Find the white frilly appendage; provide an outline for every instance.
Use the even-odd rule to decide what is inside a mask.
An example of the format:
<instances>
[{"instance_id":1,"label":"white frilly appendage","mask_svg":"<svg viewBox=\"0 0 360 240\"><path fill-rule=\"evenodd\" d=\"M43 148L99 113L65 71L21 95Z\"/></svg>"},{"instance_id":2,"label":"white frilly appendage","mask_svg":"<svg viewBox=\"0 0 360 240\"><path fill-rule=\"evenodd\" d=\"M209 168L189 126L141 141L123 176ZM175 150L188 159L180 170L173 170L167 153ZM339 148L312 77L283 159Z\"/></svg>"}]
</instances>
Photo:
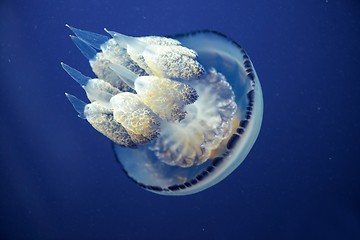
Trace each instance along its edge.
<instances>
[{"instance_id":1,"label":"white frilly appendage","mask_svg":"<svg viewBox=\"0 0 360 240\"><path fill-rule=\"evenodd\" d=\"M157 139L155 144L152 148L159 159L170 165L176 165L184 167L189 167L195 164L200 164L204 162L211 156L212 152L217 149L222 141L228 137L232 129L232 120L237 108L235 101L235 96L230 86L226 81L225 77L221 73L217 73L215 69L210 69L207 75L193 83L193 86L199 94L198 100L193 104L186 106L187 115L185 119L179 123L173 122L168 122L161 125L161 138Z\"/></svg>"},{"instance_id":2,"label":"white frilly appendage","mask_svg":"<svg viewBox=\"0 0 360 240\"><path fill-rule=\"evenodd\" d=\"M141 144L149 144L148 149L154 152L157 157L166 164L184 167L200 164L207 160L211 155L229 135L232 129L232 123L237 106L234 100L234 93L223 75L214 69L205 70L197 60L197 52L182 46L179 41L169 38L152 36L148 37L130 37L114 32L106 30L113 38L69 27L76 35L70 37L88 60L97 78L91 78L83 75L78 71L62 63L64 70L83 87L90 102L86 103L69 94L65 94L81 118L85 118L93 127L114 142L125 147L135 147Z\"/></svg>"}]
</instances>

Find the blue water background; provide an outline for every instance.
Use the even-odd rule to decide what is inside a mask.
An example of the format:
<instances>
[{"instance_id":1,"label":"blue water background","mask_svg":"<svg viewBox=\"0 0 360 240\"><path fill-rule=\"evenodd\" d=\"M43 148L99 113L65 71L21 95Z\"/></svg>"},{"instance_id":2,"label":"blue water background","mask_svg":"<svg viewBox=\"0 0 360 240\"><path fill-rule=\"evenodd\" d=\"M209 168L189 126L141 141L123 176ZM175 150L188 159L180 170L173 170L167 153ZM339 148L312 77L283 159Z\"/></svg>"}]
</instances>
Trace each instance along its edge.
<instances>
[{"instance_id":1,"label":"blue water background","mask_svg":"<svg viewBox=\"0 0 360 240\"><path fill-rule=\"evenodd\" d=\"M293 0L233 1L228 0L136 1L60 1L46 0L32 1L2 0L0 6L0 239L360 239L360 117L360 2L353 0ZM143 190L129 180L115 161L109 140L91 128L89 124L78 118L64 95L65 91L85 99L84 91L61 69L60 62L64 61L90 76L94 76L87 62L68 37L71 32L65 27L66 23L79 28L102 33L104 27L133 36L150 35L166 35L202 29L210 29L222 32L240 43L246 49L254 64L263 88L265 109L263 125L258 139L246 160L225 180L204 192L184 197L164 197Z\"/></svg>"}]
</instances>

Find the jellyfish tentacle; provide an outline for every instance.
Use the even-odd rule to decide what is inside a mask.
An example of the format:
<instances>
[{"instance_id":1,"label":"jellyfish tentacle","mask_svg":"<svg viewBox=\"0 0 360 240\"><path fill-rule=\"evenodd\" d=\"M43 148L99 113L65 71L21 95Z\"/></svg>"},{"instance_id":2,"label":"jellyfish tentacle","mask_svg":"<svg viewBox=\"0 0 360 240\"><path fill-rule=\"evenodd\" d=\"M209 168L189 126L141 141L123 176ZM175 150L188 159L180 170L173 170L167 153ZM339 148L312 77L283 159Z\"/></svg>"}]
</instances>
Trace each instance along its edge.
<instances>
[{"instance_id":1,"label":"jellyfish tentacle","mask_svg":"<svg viewBox=\"0 0 360 240\"><path fill-rule=\"evenodd\" d=\"M73 106L73 107L78 113L78 117L83 118L81 119L86 119L86 117L84 113L85 107L87 104L73 95L66 93L65 94L65 95Z\"/></svg>"},{"instance_id":2,"label":"jellyfish tentacle","mask_svg":"<svg viewBox=\"0 0 360 240\"><path fill-rule=\"evenodd\" d=\"M91 102L96 101L97 101L101 102L104 107L109 107L108 104L111 98L115 95L121 92L120 90L114 87L109 83L101 79L92 79L89 77L85 76L79 71L71 67L64 63L60 63L65 71L77 82L82 86L86 93L88 98Z\"/></svg>"},{"instance_id":3,"label":"jellyfish tentacle","mask_svg":"<svg viewBox=\"0 0 360 240\"><path fill-rule=\"evenodd\" d=\"M127 49L128 49L130 45L131 47L136 49L137 51L142 53L147 47L148 44L147 44L143 42L137 38L118 33L119 32L110 31L105 28L104 29L107 33L113 37L113 38L117 43L120 47Z\"/></svg>"},{"instance_id":4,"label":"jellyfish tentacle","mask_svg":"<svg viewBox=\"0 0 360 240\"><path fill-rule=\"evenodd\" d=\"M86 93L88 98L91 102L95 102L95 101L102 105L103 107L107 108L111 108L111 105L109 104L110 100L114 95L111 94L105 91L98 89L100 88L93 87L93 85L88 85L83 87Z\"/></svg>"},{"instance_id":5,"label":"jellyfish tentacle","mask_svg":"<svg viewBox=\"0 0 360 240\"><path fill-rule=\"evenodd\" d=\"M86 86L89 81L92 78L83 75L80 71L77 70L62 62L61 61L61 65L66 72L77 82L82 86Z\"/></svg>"},{"instance_id":6,"label":"jellyfish tentacle","mask_svg":"<svg viewBox=\"0 0 360 240\"><path fill-rule=\"evenodd\" d=\"M122 48L118 45L114 39L110 39L109 41L102 45L102 51L97 53L95 58L90 60L89 62L91 66L93 71L98 77L104 80L122 91L131 92L135 91L122 81L121 78L116 75L114 71L109 68L109 64L111 63L124 66L125 67L137 75L142 76L147 74L145 70L139 66L136 62L134 62L128 54L126 49Z\"/></svg>"},{"instance_id":7,"label":"jellyfish tentacle","mask_svg":"<svg viewBox=\"0 0 360 240\"><path fill-rule=\"evenodd\" d=\"M85 42L81 39L75 36L71 35L70 36L71 39L80 51L88 60L90 60L94 59L97 53L97 52L92 46Z\"/></svg>"},{"instance_id":8,"label":"jellyfish tentacle","mask_svg":"<svg viewBox=\"0 0 360 240\"><path fill-rule=\"evenodd\" d=\"M90 79L86 86L83 87L86 92L91 91L93 91L104 92L103 96L107 95L106 99L109 100L110 100L111 97L117 94L121 93L121 91L117 88L114 87L109 83L101 79L93 78L95 79ZM94 101L92 100L89 98L90 101ZM96 100L96 99L97 98L93 99Z\"/></svg>"},{"instance_id":9,"label":"jellyfish tentacle","mask_svg":"<svg viewBox=\"0 0 360 240\"><path fill-rule=\"evenodd\" d=\"M127 53L131 59L133 61L140 67L149 75L153 75L152 71L146 63L144 59L143 55L146 50L149 51L149 44L143 41L136 37L132 37L128 36L112 31L110 31L105 28L104 30L112 36L115 41L118 45L120 47L126 50Z\"/></svg>"},{"instance_id":10,"label":"jellyfish tentacle","mask_svg":"<svg viewBox=\"0 0 360 240\"><path fill-rule=\"evenodd\" d=\"M66 23L66 27L67 27L80 39L84 42L96 49L100 50L101 49L101 45L108 41L110 39L107 36L91 32L82 30L72 27L67 24Z\"/></svg>"},{"instance_id":11,"label":"jellyfish tentacle","mask_svg":"<svg viewBox=\"0 0 360 240\"><path fill-rule=\"evenodd\" d=\"M135 81L138 77L138 75L137 75L121 65L110 63L109 65L110 69L114 71L117 76L122 80L130 87L133 89L135 89L134 87L134 83Z\"/></svg>"}]
</instances>

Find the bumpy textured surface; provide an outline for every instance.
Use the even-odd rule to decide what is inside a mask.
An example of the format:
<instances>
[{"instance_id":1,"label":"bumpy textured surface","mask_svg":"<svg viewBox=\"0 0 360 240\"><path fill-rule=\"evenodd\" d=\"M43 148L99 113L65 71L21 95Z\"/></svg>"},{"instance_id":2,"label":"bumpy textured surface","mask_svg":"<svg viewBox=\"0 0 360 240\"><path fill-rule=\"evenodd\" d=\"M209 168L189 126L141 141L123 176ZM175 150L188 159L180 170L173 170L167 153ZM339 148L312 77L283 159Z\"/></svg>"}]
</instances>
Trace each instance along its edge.
<instances>
[{"instance_id":1,"label":"bumpy textured surface","mask_svg":"<svg viewBox=\"0 0 360 240\"><path fill-rule=\"evenodd\" d=\"M183 110L185 105L190 104L196 101L198 97L195 89L186 84L164 78L160 78L153 76L148 77L141 77L135 80L135 88L140 99L144 103L148 106L157 114L163 119L170 121L180 121L185 118L186 112Z\"/></svg>"},{"instance_id":2,"label":"bumpy textured surface","mask_svg":"<svg viewBox=\"0 0 360 240\"><path fill-rule=\"evenodd\" d=\"M130 58L134 62L148 74L146 75L154 75L159 77L181 79L198 79L204 72L203 67L196 61L197 55L195 51L184 47L176 40L168 38L151 36L147 37L129 37L113 32L112 32L115 41L121 46L123 46ZM125 64L120 64L126 67L129 69Z\"/></svg>"},{"instance_id":3,"label":"bumpy textured surface","mask_svg":"<svg viewBox=\"0 0 360 240\"><path fill-rule=\"evenodd\" d=\"M138 39L150 45L170 46L173 45L180 45L181 43L177 40L171 38L156 36L147 36L145 37L138 37Z\"/></svg>"},{"instance_id":4,"label":"bumpy textured surface","mask_svg":"<svg viewBox=\"0 0 360 240\"><path fill-rule=\"evenodd\" d=\"M126 129L135 143L140 144L148 142L155 138L159 135L160 128L160 124L159 117L150 110L140 99L136 94L130 93L122 93L113 97L110 102L113 108L114 117L115 121L121 123Z\"/></svg>"},{"instance_id":5,"label":"bumpy textured surface","mask_svg":"<svg viewBox=\"0 0 360 240\"><path fill-rule=\"evenodd\" d=\"M204 72L203 68L196 60L197 54L193 50L180 46L167 46L153 45L149 51L144 51L143 56L146 63L148 67L152 70L153 74L159 77L171 78L180 79L198 79Z\"/></svg>"},{"instance_id":6,"label":"bumpy textured surface","mask_svg":"<svg viewBox=\"0 0 360 240\"><path fill-rule=\"evenodd\" d=\"M96 102L94 102L86 105L84 112L86 118L91 125L97 130L116 143L126 147L133 147L137 144L134 143L124 127L118 122L114 120L113 115L109 110L103 107Z\"/></svg>"}]
</instances>

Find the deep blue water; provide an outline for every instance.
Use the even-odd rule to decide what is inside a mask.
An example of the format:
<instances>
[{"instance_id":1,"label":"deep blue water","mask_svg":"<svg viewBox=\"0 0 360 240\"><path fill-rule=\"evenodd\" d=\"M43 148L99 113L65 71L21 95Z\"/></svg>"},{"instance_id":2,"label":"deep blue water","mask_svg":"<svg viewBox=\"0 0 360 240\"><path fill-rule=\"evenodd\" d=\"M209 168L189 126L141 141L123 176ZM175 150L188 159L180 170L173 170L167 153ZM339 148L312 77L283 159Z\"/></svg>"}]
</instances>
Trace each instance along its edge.
<instances>
[{"instance_id":1,"label":"deep blue water","mask_svg":"<svg viewBox=\"0 0 360 240\"><path fill-rule=\"evenodd\" d=\"M360 5L357 1L329 0L197 1L192 0L174 1L29 1L3 0L0 4L0 211L0 239L360 239L360 114ZM251 57L262 84L265 108L263 125L258 139L246 160L226 179L212 188L197 194L183 197L165 197L142 190L128 179L116 162L108 140L79 119L64 95L65 91L84 97L82 89L62 70L59 62L63 61L93 77L87 62L68 37L70 31L65 27L65 23L101 34L104 27L133 36L150 35L167 35L201 29L212 29L224 33L241 44Z\"/></svg>"}]
</instances>

